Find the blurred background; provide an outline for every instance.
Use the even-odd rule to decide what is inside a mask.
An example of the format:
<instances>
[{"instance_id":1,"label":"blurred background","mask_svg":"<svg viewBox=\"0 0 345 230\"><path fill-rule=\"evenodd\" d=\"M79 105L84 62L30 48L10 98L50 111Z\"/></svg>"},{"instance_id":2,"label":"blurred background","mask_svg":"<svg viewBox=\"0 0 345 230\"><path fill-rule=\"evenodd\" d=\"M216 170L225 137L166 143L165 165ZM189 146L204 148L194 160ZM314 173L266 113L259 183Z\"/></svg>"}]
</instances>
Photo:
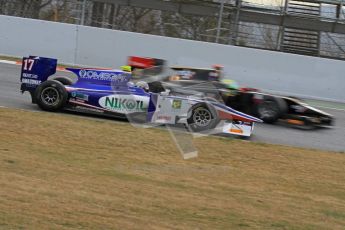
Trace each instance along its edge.
<instances>
[{"instance_id":1,"label":"blurred background","mask_svg":"<svg viewBox=\"0 0 345 230\"><path fill-rule=\"evenodd\" d=\"M164 36L249 47L337 59L345 59L345 22L343 0L245 0L200 0L196 1L190 0L96 0L0 0L0 14L82 25Z\"/></svg>"}]
</instances>

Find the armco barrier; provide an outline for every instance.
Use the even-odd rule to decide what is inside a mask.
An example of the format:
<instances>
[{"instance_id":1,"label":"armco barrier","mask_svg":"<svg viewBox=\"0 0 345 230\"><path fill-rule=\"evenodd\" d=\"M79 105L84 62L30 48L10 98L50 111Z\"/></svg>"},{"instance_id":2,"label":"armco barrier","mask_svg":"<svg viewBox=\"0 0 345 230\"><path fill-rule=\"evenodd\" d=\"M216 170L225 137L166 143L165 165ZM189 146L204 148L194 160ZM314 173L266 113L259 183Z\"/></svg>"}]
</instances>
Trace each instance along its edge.
<instances>
[{"instance_id":1,"label":"armco barrier","mask_svg":"<svg viewBox=\"0 0 345 230\"><path fill-rule=\"evenodd\" d=\"M107 67L116 67L124 64L128 55L136 55L163 58L168 60L170 64L190 65L194 66L207 67L215 63L224 65L229 77L238 81L244 85L309 97L345 101L345 61L327 59L240 47L157 36L89 27L6 16L0 16L0 53L13 56L37 55L58 58L61 63L87 65Z\"/></svg>"}]
</instances>

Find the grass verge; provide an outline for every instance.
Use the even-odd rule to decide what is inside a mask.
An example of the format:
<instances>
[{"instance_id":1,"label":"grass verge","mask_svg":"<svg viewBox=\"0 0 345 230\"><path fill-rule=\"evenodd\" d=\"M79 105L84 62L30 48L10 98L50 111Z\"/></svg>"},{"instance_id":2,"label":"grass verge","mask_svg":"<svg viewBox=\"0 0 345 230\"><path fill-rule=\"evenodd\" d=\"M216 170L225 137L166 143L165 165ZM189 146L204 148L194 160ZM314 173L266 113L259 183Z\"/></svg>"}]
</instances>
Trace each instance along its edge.
<instances>
[{"instance_id":1,"label":"grass verge","mask_svg":"<svg viewBox=\"0 0 345 230\"><path fill-rule=\"evenodd\" d=\"M211 229L342 229L345 224L345 155L343 154L264 144L260 144L214 137L200 138L194 139L196 147L200 150L198 158L191 160L183 160L166 131L155 129L137 129L126 123L117 123L107 120L99 120L61 114L31 112L0 108L0 228L11 229L73 229L77 228L96 229Z\"/></svg>"}]
</instances>

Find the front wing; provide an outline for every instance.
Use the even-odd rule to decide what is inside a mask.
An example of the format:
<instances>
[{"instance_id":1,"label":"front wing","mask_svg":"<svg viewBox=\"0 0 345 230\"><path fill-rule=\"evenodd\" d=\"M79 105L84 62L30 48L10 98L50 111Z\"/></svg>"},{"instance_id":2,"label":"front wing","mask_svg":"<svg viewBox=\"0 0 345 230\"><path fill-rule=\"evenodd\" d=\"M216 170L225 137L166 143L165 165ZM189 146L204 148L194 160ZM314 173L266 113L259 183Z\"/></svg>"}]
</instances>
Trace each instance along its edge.
<instances>
[{"instance_id":1,"label":"front wing","mask_svg":"<svg viewBox=\"0 0 345 230\"><path fill-rule=\"evenodd\" d=\"M187 98L182 100L180 97L164 96L159 95L157 99L156 106L156 110L150 118L149 122L156 124L164 124L168 125L181 124L187 124L187 118L192 114L189 114L191 107L196 103ZM226 120L219 123L219 124L212 132L222 133L235 135L249 137L253 133L254 127L254 122L246 122L234 120Z\"/></svg>"}]
</instances>

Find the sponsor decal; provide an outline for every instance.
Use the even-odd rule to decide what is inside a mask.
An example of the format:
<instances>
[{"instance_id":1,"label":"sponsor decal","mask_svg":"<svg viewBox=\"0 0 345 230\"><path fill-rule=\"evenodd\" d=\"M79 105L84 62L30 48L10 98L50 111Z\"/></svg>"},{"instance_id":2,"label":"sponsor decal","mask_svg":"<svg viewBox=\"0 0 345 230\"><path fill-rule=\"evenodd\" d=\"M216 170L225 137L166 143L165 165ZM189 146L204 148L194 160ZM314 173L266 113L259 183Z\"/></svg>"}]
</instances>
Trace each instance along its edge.
<instances>
[{"instance_id":1,"label":"sponsor decal","mask_svg":"<svg viewBox=\"0 0 345 230\"><path fill-rule=\"evenodd\" d=\"M303 113L308 109L304 107L299 105L291 105L291 108L297 112L298 113Z\"/></svg>"},{"instance_id":2,"label":"sponsor decal","mask_svg":"<svg viewBox=\"0 0 345 230\"><path fill-rule=\"evenodd\" d=\"M212 78L218 78L219 76L217 72L212 71L210 72L209 73L209 77Z\"/></svg>"},{"instance_id":3,"label":"sponsor decal","mask_svg":"<svg viewBox=\"0 0 345 230\"><path fill-rule=\"evenodd\" d=\"M177 74L183 79L192 79L192 78L194 75L196 73L189 70L180 70L182 71L177 71Z\"/></svg>"},{"instance_id":4,"label":"sponsor decal","mask_svg":"<svg viewBox=\"0 0 345 230\"><path fill-rule=\"evenodd\" d=\"M110 96L106 96L99 99L99 105L104 108L111 110L115 112L127 114L127 113L142 112L146 112L148 107L149 102L149 98L144 96L130 95L108 95Z\"/></svg>"},{"instance_id":5,"label":"sponsor decal","mask_svg":"<svg viewBox=\"0 0 345 230\"><path fill-rule=\"evenodd\" d=\"M157 120L167 121L171 121L172 119L172 117L167 115L158 115L157 118Z\"/></svg>"},{"instance_id":6,"label":"sponsor decal","mask_svg":"<svg viewBox=\"0 0 345 230\"><path fill-rule=\"evenodd\" d=\"M243 130L239 129L236 129L232 128L228 130L232 133L243 134Z\"/></svg>"},{"instance_id":7,"label":"sponsor decal","mask_svg":"<svg viewBox=\"0 0 345 230\"><path fill-rule=\"evenodd\" d=\"M72 92L71 95L72 98L77 99L84 101L88 101L89 95L84 94L79 92Z\"/></svg>"},{"instance_id":8,"label":"sponsor decal","mask_svg":"<svg viewBox=\"0 0 345 230\"><path fill-rule=\"evenodd\" d=\"M181 109L182 105L182 100L180 100L174 99L172 103L172 108L175 109Z\"/></svg>"},{"instance_id":9,"label":"sponsor decal","mask_svg":"<svg viewBox=\"0 0 345 230\"><path fill-rule=\"evenodd\" d=\"M34 74L27 73L23 73L22 76L24 78L37 79L38 77L38 75Z\"/></svg>"},{"instance_id":10,"label":"sponsor decal","mask_svg":"<svg viewBox=\"0 0 345 230\"><path fill-rule=\"evenodd\" d=\"M41 81L39 80L37 80L24 78L22 79L22 83L24 83L32 85L40 85L41 83Z\"/></svg>"},{"instance_id":11,"label":"sponsor decal","mask_svg":"<svg viewBox=\"0 0 345 230\"><path fill-rule=\"evenodd\" d=\"M107 72L102 72L98 71L81 69L79 72L79 76L81 79L98 80L108 81L120 83L125 83L129 81L130 75L131 74L125 73Z\"/></svg>"}]
</instances>

